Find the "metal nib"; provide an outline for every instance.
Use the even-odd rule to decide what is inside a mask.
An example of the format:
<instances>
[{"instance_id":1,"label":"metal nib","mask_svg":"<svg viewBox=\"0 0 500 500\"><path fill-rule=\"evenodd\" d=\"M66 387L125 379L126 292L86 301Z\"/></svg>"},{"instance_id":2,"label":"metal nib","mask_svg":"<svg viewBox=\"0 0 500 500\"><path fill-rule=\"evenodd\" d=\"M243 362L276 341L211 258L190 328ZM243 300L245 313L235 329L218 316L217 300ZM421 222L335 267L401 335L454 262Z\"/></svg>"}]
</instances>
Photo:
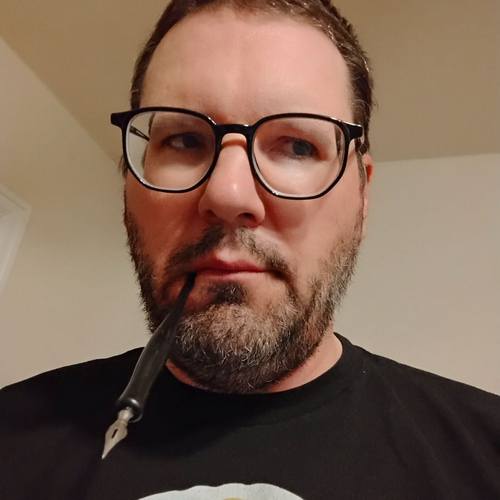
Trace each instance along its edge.
<instances>
[{"instance_id":1,"label":"metal nib","mask_svg":"<svg viewBox=\"0 0 500 500\"><path fill-rule=\"evenodd\" d=\"M103 452L101 458L104 459L115 446L127 436L127 430L128 424L133 416L132 408L127 407L119 411L117 419L107 430L105 436L105 440Z\"/></svg>"}]
</instances>

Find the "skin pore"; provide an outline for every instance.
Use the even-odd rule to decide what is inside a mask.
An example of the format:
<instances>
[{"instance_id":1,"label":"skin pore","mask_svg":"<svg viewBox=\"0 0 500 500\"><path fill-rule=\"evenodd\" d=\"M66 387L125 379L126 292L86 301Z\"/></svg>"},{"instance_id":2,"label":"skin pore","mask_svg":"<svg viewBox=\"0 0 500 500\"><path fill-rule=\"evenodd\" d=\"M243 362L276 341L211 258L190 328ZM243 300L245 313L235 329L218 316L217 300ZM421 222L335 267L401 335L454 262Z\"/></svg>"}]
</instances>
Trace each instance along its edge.
<instances>
[{"instance_id":1,"label":"skin pore","mask_svg":"<svg viewBox=\"0 0 500 500\"><path fill-rule=\"evenodd\" d=\"M146 190L128 173L125 184L125 224L151 328L159 323L182 286L186 273L199 268L204 262L243 263L254 267L253 271L223 273L206 270L199 272L167 366L180 381L218 391L242 393L285 390L307 383L331 368L341 356L341 344L333 334L334 312L344 294L353 271L367 213L367 183L362 183L352 145L346 172L334 189L318 200L282 200L266 192L253 177L247 159L245 137L234 134L225 137L218 163L210 179L196 190L179 195ZM175 106L206 113L219 123L252 123L265 115L287 112L308 112L332 116L347 121L353 121L347 67L336 47L322 32L307 24L283 17L244 13L240 15L225 7L191 14L168 32L154 53L146 75L141 106ZM369 181L372 167L369 155L364 156Z\"/></svg>"}]
</instances>

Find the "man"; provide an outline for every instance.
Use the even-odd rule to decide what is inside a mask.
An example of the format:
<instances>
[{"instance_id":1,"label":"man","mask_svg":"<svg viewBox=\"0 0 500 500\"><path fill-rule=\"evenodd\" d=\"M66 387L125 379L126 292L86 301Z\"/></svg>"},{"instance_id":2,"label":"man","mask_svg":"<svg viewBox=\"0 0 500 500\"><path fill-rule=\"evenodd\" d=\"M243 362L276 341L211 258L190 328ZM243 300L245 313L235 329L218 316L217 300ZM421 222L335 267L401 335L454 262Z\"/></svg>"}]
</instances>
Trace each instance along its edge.
<instances>
[{"instance_id":1,"label":"man","mask_svg":"<svg viewBox=\"0 0 500 500\"><path fill-rule=\"evenodd\" d=\"M325 0L173 1L164 13L136 65L131 102L133 111L112 115L124 133L125 223L151 329L156 328L171 308L189 274L196 274L167 364L152 389L144 418L130 428L129 437L101 461L103 432L114 417L113 401L120 393L138 358L137 352L57 370L5 389L2 395L2 498L111 499L253 498L302 499L500 498L500 402L496 396L367 353L334 332L334 315L353 271L367 216L369 182L373 168L368 139L372 85L366 59L348 22Z\"/></svg>"}]
</instances>

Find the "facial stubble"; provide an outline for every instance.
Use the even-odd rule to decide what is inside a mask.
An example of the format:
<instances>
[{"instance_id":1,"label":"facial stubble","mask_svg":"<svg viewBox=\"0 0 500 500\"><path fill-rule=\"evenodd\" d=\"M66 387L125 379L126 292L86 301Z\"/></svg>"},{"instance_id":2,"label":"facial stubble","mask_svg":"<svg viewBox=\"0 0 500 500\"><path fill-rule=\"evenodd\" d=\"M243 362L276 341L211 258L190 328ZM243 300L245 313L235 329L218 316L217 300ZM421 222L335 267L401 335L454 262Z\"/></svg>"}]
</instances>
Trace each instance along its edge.
<instances>
[{"instance_id":1,"label":"facial stubble","mask_svg":"<svg viewBox=\"0 0 500 500\"><path fill-rule=\"evenodd\" d=\"M361 241L363 218L360 208L352 231L339 239L326 258L319 262L318 271L308 279L306 292L299 295L294 274L284 260L275 250L258 243L250 230L241 227L229 236L221 226L209 226L198 241L179 249L170 257L162 274L155 275L152 261L144 252L144 246L139 225L127 208L125 199L124 221L127 230L130 253L133 260L150 329L154 330L169 311L171 301L166 301L169 289L175 280L179 278L177 269L189 268L191 262L226 244L228 239L280 277L284 288L281 297L272 297L265 308L259 311L252 307L247 289L241 283L234 281L211 284L202 291L210 297L208 304L200 310L187 310L178 326L176 337L169 359L196 384L214 391L240 394L264 391L266 387L277 383L302 365L314 352L331 327L335 313L339 306L353 274Z\"/></svg>"}]
</instances>

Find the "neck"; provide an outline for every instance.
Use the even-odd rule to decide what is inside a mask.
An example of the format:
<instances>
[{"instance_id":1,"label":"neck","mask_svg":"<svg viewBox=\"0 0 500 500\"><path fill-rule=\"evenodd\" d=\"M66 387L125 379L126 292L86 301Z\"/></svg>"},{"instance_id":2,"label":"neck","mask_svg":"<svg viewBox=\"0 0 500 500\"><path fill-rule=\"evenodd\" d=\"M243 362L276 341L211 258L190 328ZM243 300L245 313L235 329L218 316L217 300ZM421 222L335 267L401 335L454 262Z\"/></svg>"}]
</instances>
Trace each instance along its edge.
<instances>
[{"instance_id":1,"label":"neck","mask_svg":"<svg viewBox=\"0 0 500 500\"><path fill-rule=\"evenodd\" d=\"M313 354L299 367L292 372L285 378L267 387L261 392L270 393L285 391L299 387L319 377L335 365L342 355L342 345L335 335L328 333L323 338ZM183 383L202 389L210 389L201 386L195 382L181 369L168 359L167 367L173 376Z\"/></svg>"}]
</instances>

